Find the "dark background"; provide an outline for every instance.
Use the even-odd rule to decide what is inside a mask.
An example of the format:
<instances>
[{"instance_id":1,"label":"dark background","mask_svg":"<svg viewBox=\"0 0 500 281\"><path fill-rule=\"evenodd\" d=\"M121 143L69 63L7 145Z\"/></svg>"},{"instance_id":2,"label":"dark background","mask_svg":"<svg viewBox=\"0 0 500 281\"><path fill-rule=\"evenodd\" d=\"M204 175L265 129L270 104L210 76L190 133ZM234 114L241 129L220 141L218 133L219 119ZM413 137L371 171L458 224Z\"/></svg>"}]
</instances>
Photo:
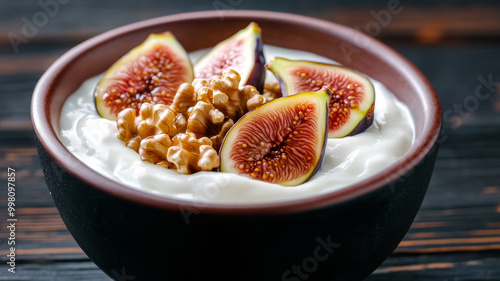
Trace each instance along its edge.
<instances>
[{"instance_id":1,"label":"dark background","mask_svg":"<svg viewBox=\"0 0 500 281\"><path fill-rule=\"evenodd\" d=\"M36 82L51 63L70 48L95 35L122 25L154 17L189 11L228 9L259 9L296 13L344 24L370 34L397 50L416 65L428 78L438 93L444 113L443 134L441 148L429 191L415 222L407 235L395 252L368 280L500 280L500 1L409 1L369 0L355 1L269 1L231 0L165 1L43 0L42 3L57 3L57 11L48 15L38 1L18 1L0 0L0 165L4 171L10 166L17 170L18 200L18 264L16 275L8 273L4 262L7 248L5 239L6 192L0 190L0 280L110 280L81 251L64 226L50 198L38 164L38 157L34 148L29 110L31 95ZM400 2L401 12L377 20L378 15L387 15L387 7L390 2ZM482 99L477 99L476 90L485 80L493 83L481 89ZM27 22L36 27L22 34ZM0 172L0 179L6 183L6 172ZM17 44L10 42L15 36Z\"/></svg>"}]
</instances>

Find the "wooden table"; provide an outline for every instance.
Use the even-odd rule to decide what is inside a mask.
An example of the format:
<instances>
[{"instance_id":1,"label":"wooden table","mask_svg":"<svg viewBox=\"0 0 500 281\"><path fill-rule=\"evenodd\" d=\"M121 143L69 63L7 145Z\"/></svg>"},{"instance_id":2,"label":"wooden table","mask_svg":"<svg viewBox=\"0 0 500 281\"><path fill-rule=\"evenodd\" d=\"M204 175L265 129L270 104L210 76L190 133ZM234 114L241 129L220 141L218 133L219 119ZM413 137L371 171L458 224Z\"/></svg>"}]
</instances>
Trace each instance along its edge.
<instances>
[{"instance_id":1,"label":"wooden table","mask_svg":"<svg viewBox=\"0 0 500 281\"><path fill-rule=\"evenodd\" d=\"M372 281L381 280L500 280L500 24L500 5L482 6L466 6L433 8L426 5L405 6L399 14L393 14L390 22L375 35L399 51L422 70L436 89L442 104L444 115L444 138L429 189L422 207L409 232L391 257L366 280ZM21 34L24 16L29 20L43 8L37 5L25 6L19 1L3 2L0 14L0 114L0 178L4 187L0 193L0 238L0 280L82 280L102 281L110 279L93 264L77 245L62 222L45 184L34 145L29 110L32 91L43 71L60 55L78 43L105 30L130 22L170 13L199 9L213 9L211 1L194 7L173 8L152 0L143 5L130 1L121 1L125 4L116 11L114 6L96 1L89 1L84 5L76 1L58 5L58 12L26 42L19 45L17 55L7 36L11 32ZM309 9L298 6L288 10L324 18L364 29L376 14L385 9L386 0L374 8L336 7ZM6 264L7 246L6 241L7 167L16 169L17 198L16 261L16 274L8 273ZM237 8L266 8L259 4L222 1L226 3L241 3ZM479 86L484 98L478 99L475 91ZM164 10L153 8L153 3L159 5ZM274 10L280 10L280 6L270 6Z\"/></svg>"}]
</instances>

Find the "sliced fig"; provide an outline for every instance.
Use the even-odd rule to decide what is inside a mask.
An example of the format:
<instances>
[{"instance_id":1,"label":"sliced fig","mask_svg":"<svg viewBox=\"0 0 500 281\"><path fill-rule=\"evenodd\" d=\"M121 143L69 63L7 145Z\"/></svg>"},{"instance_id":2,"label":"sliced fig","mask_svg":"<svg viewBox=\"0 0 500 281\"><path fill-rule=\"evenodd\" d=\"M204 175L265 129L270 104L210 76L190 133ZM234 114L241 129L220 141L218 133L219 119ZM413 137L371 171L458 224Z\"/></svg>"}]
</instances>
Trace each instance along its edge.
<instances>
[{"instance_id":1,"label":"sliced fig","mask_svg":"<svg viewBox=\"0 0 500 281\"><path fill-rule=\"evenodd\" d=\"M317 92L305 92L292 96L280 98L260 106L243 116L227 133L220 150L220 171L244 175L260 180L287 186L293 186L303 183L316 173L321 167L327 140L329 89L324 89Z\"/></svg>"},{"instance_id":2,"label":"sliced fig","mask_svg":"<svg viewBox=\"0 0 500 281\"><path fill-rule=\"evenodd\" d=\"M375 91L373 86L369 79L354 71L340 66L307 61L294 61L282 58L276 58L266 66L277 78L280 83L283 95L294 95L306 91L316 91L324 87L330 89L331 95L329 107L329 125L328 134L329 138L339 138L354 135L364 131L373 123L373 114L375 98Z\"/></svg>"},{"instance_id":3,"label":"sliced fig","mask_svg":"<svg viewBox=\"0 0 500 281\"><path fill-rule=\"evenodd\" d=\"M192 66L186 52L171 33L167 32L162 34L152 34L140 45L134 48L111 67L96 87L95 100L97 111L101 117L114 120L120 111L126 108L134 108L137 114L142 103L147 102L153 104L171 104L176 91L182 83L192 81L194 76Z\"/></svg>"},{"instance_id":4,"label":"sliced fig","mask_svg":"<svg viewBox=\"0 0 500 281\"><path fill-rule=\"evenodd\" d=\"M210 79L215 75L221 75L224 69L232 69L239 73L241 77L240 86L247 85L253 85L260 91L262 90L265 78L265 61L263 53L263 46L261 36L261 29L256 23L252 22L246 28L241 30L231 37L221 42L217 45L207 54L198 61L194 66L195 78Z\"/></svg>"}]
</instances>

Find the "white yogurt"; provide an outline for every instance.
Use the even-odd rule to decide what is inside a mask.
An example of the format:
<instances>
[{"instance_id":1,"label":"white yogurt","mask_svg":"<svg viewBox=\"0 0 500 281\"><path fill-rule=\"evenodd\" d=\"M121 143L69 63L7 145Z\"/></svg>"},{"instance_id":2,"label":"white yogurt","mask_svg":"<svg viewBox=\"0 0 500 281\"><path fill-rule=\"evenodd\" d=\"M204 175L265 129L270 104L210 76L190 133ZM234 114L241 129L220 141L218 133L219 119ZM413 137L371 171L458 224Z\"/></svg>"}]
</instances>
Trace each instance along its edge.
<instances>
[{"instance_id":1,"label":"white yogurt","mask_svg":"<svg viewBox=\"0 0 500 281\"><path fill-rule=\"evenodd\" d=\"M338 139L328 139L324 162L320 171L312 178L299 186L287 187L268 183L233 174L214 172L200 172L190 175L184 175L147 162L141 161L139 155L117 138L116 122L99 117L96 111L93 96L93 91L101 76L88 79L65 103L61 115L61 128L60 137L67 149L83 162L97 172L124 185L160 196L195 201L204 203L245 204L275 202L310 197L338 190L374 175L385 169L395 162L408 151L414 140L414 129L413 120L407 107L379 82L372 80L376 94L373 125L364 132L357 135ZM309 60L330 63L335 63L329 59L310 53L264 45L266 62L277 56L293 59ZM191 61L196 61L206 50L190 53ZM268 71L266 78L266 82L275 82L274 76Z\"/></svg>"}]
</instances>

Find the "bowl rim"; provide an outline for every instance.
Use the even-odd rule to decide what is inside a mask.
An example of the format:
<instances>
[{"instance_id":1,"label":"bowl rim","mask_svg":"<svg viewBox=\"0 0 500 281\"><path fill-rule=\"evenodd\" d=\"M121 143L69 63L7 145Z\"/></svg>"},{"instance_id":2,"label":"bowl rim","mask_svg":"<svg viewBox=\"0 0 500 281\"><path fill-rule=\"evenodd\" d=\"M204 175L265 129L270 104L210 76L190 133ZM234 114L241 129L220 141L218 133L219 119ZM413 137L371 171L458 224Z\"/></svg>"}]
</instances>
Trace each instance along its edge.
<instances>
[{"instance_id":1,"label":"bowl rim","mask_svg":"<svg viewBox=\"0 0 500 281\"><path fill-rule=\"evenodd\" d=\"M441 109L437 95L429 82L417 68L405 58L394 50L377 40L351 28L336 23L300 15L280 12L252 10L212 10L177 14L154 18L130 24L110 30L87 40L69 50L53 63L38 81L33 94L31 106L31 116L34 130L40 143L52 158L75 177L101 191L123 199L144 205L162 209L174 210L185 212L240 215L289 213L310 210L331 205L339 204L374 191L386 185L412 170L419 163L423 160L433 147L438 137L442 122ZM338 190L309 197L276 202L252 204L231 204L195 202L155 195L116 182L96 172L79 160L66 149L55 132L50 121L46 119L49 110L46 100L47 96L58 77L67 66L80 55L108 41L127 33L151 26L190 19L208 19L219 18L222 12L227 19L250 19L256 22L260 19L281 21L285 23L304 24L321 29L330 29L335 28L336 32L347 38L355 36L360 36L369 43L370 51L399 62L395 67L409 78L411 84L422 94L424 111L428 113L424 120L421 143L415 142L407 153L397 162L380 172L364 180Z\"/></svg>"}]
</instances>

